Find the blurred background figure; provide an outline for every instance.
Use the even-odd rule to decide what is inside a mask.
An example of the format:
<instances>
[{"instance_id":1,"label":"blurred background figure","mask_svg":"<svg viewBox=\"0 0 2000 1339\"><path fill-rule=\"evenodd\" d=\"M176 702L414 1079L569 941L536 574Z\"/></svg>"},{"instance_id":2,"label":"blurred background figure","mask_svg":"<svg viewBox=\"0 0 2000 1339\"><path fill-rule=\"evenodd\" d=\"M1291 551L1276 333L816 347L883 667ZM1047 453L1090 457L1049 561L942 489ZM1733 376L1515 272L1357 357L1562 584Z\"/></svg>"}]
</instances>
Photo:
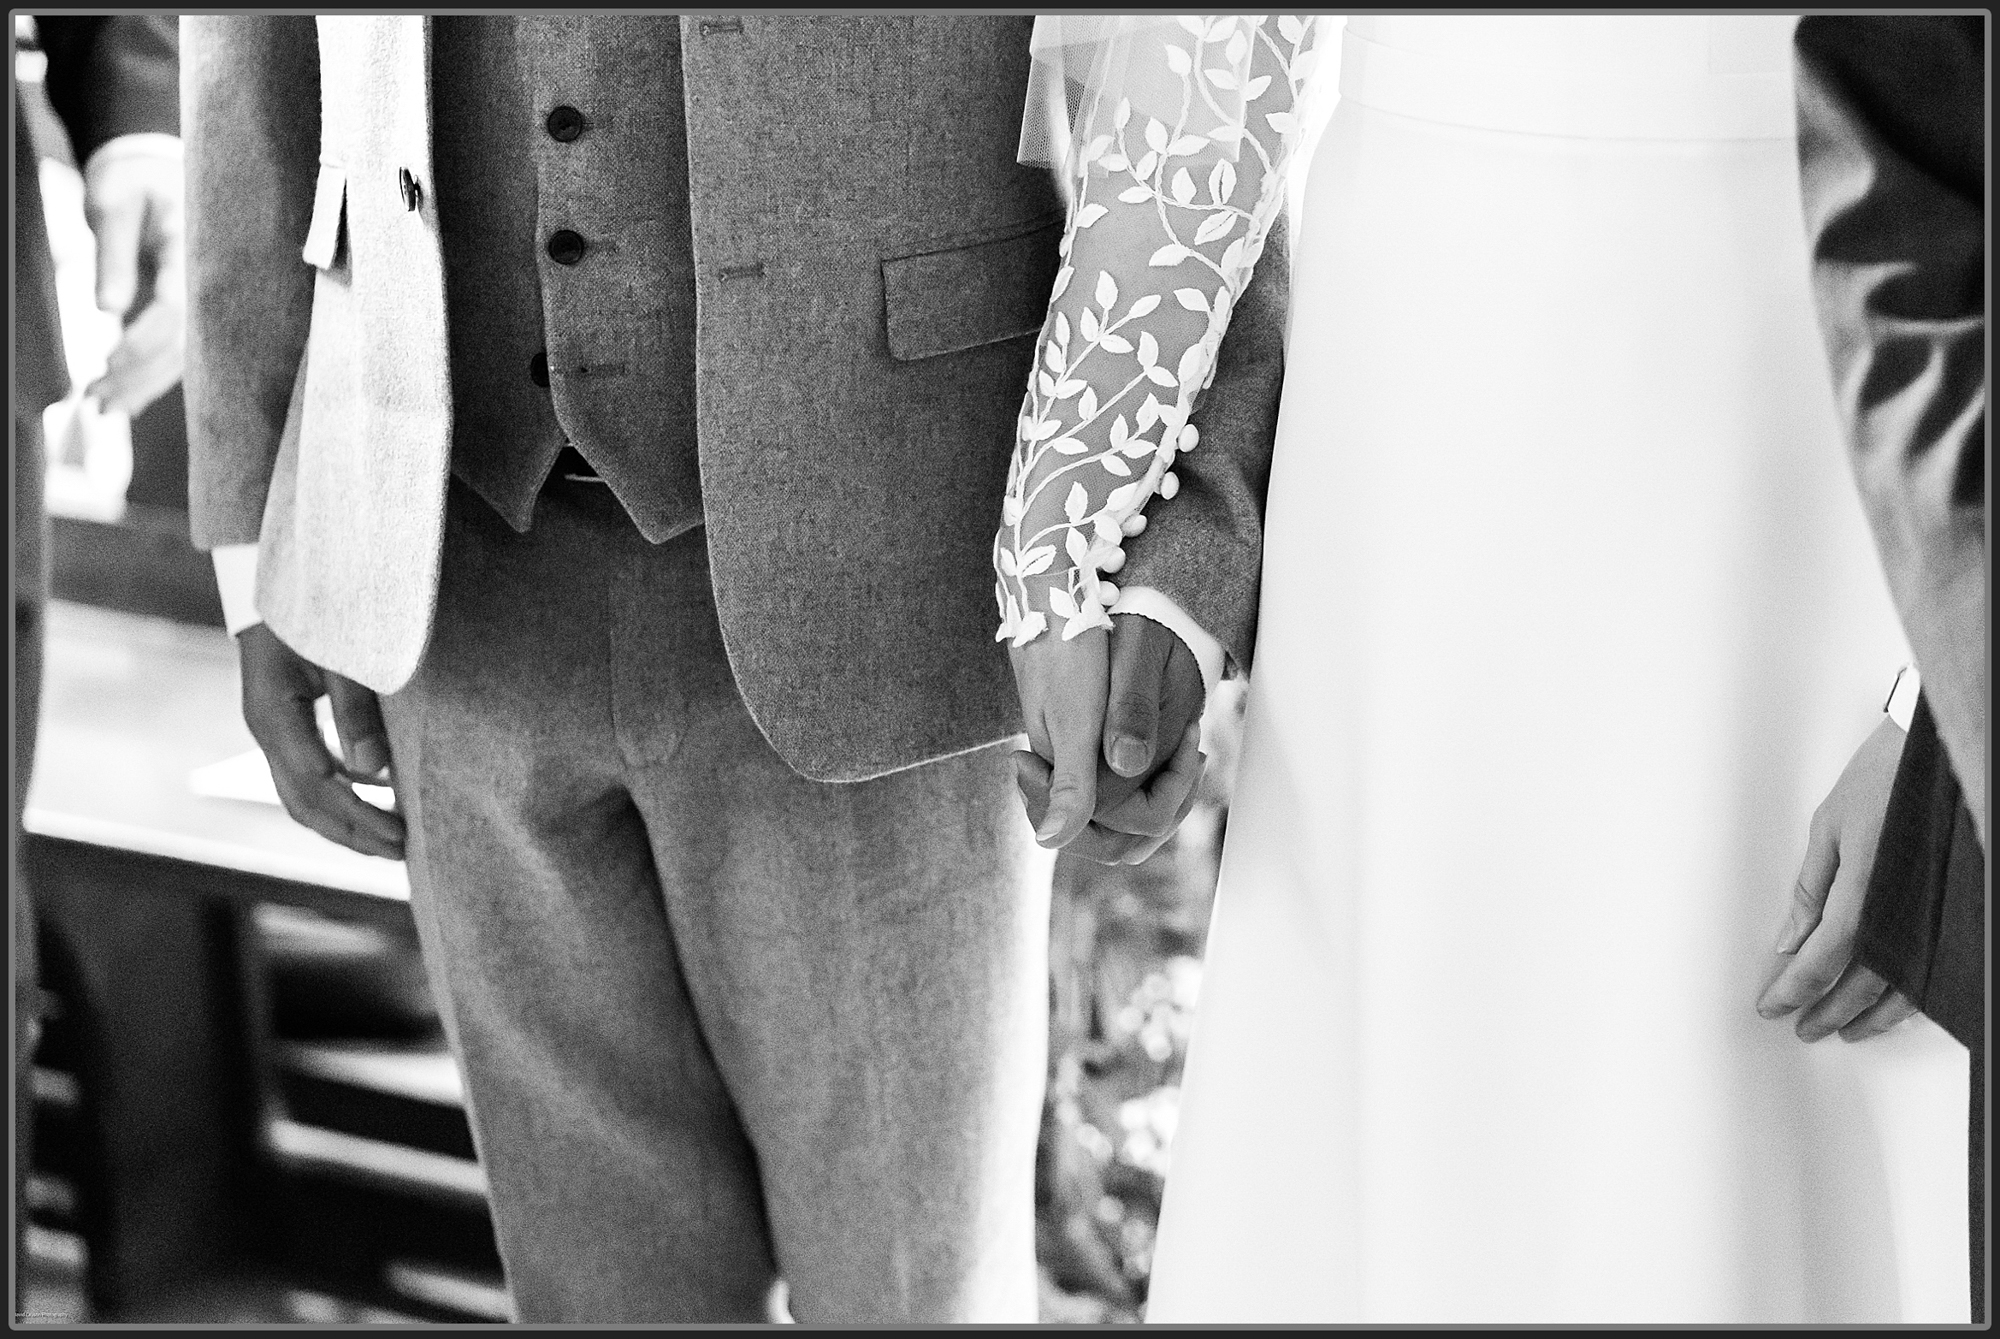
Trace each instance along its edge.
<instances>
[{"instance_id":1,"label":"blurred background figure","mask_svg":"<svg viewBox=\"0 0 2000 1339\"><path fill-rule=\"evenodd\" d=\"M181 188L179 133L177 20L173 16L121 15L17 20L17 42L29 35L45 59L24 62L23 74L41 66L46 104L25 80L16 83L15 198L14 524L13 581L16 637L15 768L12 801L17 849L39 707L42 612L47 581L44 410L69 396L71 377L58 307L56 271L43 209L39 161L57 147L35 142L34 127L48 128L51 109L82 172L84 213L96 242L96 304L124 321L124 332L108 356L105 372L84 391L105 408L137 415L178 383L182 359ZM34 924L21 879L13 876L15 928L15 1073L17 1093L24 1093L38 1000L33 983ZM16 1221L25 1221L21 1191L27 1160L27 1120L16 1122ZM25 1233L16 1233L17 1278Z\"/></svg>"}]
</instances>

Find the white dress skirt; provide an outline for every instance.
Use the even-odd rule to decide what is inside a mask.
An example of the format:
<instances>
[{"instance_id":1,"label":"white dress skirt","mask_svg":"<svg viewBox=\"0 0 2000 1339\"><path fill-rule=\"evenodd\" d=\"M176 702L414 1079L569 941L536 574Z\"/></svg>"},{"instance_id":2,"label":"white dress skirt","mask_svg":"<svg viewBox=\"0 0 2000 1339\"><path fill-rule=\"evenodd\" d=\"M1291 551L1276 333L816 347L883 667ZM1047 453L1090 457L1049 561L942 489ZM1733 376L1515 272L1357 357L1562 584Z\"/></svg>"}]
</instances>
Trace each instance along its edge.
<instances>
[{"instance_id":1,"label":"white dress skirt","mask_svg":"<svg viewBox=\"0 0 2000 1339\"><path fill-rule=\"evenodd\" d=\"M1148 1319L1157 1322L1892 1322L1966 1320L1966 1051L1922 1017L1874 1041L1808 1046L1753 1012L1816 806L1878 717L1904 647L1850 479L1811 296L1795 163L1788 17L1357 17L1342 43L1341 99L1314 157L1295 254L1293 309L1247 725L1155 1259Z\"/></svg>"}]
</instances>

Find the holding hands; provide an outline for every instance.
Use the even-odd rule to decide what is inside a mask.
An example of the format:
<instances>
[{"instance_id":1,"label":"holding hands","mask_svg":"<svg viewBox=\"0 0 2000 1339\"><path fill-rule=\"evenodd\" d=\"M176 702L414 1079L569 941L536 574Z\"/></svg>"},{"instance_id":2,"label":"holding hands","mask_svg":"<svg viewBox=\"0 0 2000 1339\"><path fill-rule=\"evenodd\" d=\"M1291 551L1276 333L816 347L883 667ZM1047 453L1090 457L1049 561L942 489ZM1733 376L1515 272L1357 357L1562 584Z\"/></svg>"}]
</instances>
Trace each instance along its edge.
<instances>
[{"instance_id":1,"label":"holding hands","mask_svg":"<svg viewBox=\"0 0 2000 1339\"><path fill-rule=\"evenodd\" d=\"M1316 21L1296 16L1038 16L1021 160L1059 173L1070 209L1046 318L1025 393L994 549L997 638L1008 642L1032 750L1017 755L1020 784L1040 842L1104 863L1140 863L1158 849L1190 810L1205 761L1198 742L1205 683L1218 675L1221 648L1197 654L1174 628L1135 613L1112 614L1150 582L1135 580L1123 593L1106 578L1127 571L1126 541L1146 532L1148 502L1173 504L1181 534L1208 532L1225 558L1180 577L1253 586L1263 490L1282 363L1282 340L1263 337L1282 328L1282 301L1250 286L1268 240L1276 242L1280 277L1287 169L1300 140L1302 95L1318 56ZM1207 431L1191 421L1213 382L1223 404L1206 408L1217 438L1193 467L1182 464ZM1258 312L1248 342L1222 343L1240 309Z\"/></svg>"},{"instance_id":2,"label":"holding hands","mask_svg":"<svg viewBox=\"0 0 2000 1339\"><path fill-rule=\"evenodd\" d=\"M1046 636L1010 650L1032 750L1016 753L1018 780L1039 843L1106 864L1139 864L1162 846L1191 809L1206 760L1200 749L1200 721L1205 695L1201 671L1188 647L1167 627L1135 614L1113 617L1110 631L1094 627L1068 640Z\"/></svg>"}]
</instances>

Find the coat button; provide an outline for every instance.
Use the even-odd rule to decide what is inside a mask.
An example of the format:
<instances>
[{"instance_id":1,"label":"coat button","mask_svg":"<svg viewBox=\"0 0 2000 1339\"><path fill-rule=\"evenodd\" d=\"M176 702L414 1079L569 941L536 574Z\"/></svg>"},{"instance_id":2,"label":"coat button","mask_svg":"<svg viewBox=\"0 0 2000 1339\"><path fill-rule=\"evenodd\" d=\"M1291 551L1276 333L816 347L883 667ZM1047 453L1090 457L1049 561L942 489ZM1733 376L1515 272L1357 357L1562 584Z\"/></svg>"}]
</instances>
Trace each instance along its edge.
<instances>
[{"instance_id":1,"label":"coat button","mask_svg":"<svg viewBox=\"0 0 2000 1339\"><path fill-rule=\"evenodd\" d=\"M540 388L548 388L550 384L549 368L546 350L535 353L530 362L529 373L531 381Z\"/></svg>"},{"instance_id":2,"label":"coat button","mask_svg":"<svg viewBox=\"0 0 2000 1339\"><path fill-rule=\"evenodd\" d=\"M576 265L582 258L586 249L585 239L573 230L561 229L550 235L547 242L547 253L552 260L563 265Z\"/></svg>"},{"instance_id":3,"label":"coat button","mask_svg":"<svg viewBox=\"0 0 2000 1339\"><path fill-rule=\"evenodd\" d=\"M545 122L546 131L553 140L566 143L576 140L585 128L585 118L576 108L566 105L559 105L549 112Z\"/></svg>"},{"instance_id":4,"label":"coat button","mask_svg":"<svg viewBox=\"0 0 2000 1339\"><path fill-rule=\"evenodd\" d=\"M410 170L405 167L398 170L398 181L399 193L408 211L414 211L418 209L422 199L422 188Z\"/></svg>"}]
</instances>

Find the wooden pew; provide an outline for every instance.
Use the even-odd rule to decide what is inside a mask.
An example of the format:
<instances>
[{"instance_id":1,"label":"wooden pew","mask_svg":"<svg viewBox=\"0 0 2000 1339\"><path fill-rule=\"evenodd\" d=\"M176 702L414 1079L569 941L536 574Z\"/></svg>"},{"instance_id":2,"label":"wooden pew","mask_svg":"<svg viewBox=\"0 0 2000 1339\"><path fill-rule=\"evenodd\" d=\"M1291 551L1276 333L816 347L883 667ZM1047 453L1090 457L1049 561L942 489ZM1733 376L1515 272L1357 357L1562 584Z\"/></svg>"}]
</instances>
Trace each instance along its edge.
<instances>
[{"instance_id":1,"label":"wooden pew","mask_svg":"<svg viewBox=\"0 0 2000 1339\"><path fill-rule=\"evenodd\" d=\"M437 1320L501 1320L507 1307L455 1072L440 1038L281 1037L273 1023L271 946L277 921L414 944L403 866L349 852L296 825L274 804L194 793L190 775L255 749L239 714L235 648L222 630L56 600L49 609L41 737L25 822L24 868L42 925L45 984L63 1008L43 1044L70 1070L44 1066L35 1085L50 1158L71 1163L42 1177L43 1199L87 1243L94 1319L172 1313L203 1280L270 1271L384 1316Z\"/></svg>"}]
</instances>

